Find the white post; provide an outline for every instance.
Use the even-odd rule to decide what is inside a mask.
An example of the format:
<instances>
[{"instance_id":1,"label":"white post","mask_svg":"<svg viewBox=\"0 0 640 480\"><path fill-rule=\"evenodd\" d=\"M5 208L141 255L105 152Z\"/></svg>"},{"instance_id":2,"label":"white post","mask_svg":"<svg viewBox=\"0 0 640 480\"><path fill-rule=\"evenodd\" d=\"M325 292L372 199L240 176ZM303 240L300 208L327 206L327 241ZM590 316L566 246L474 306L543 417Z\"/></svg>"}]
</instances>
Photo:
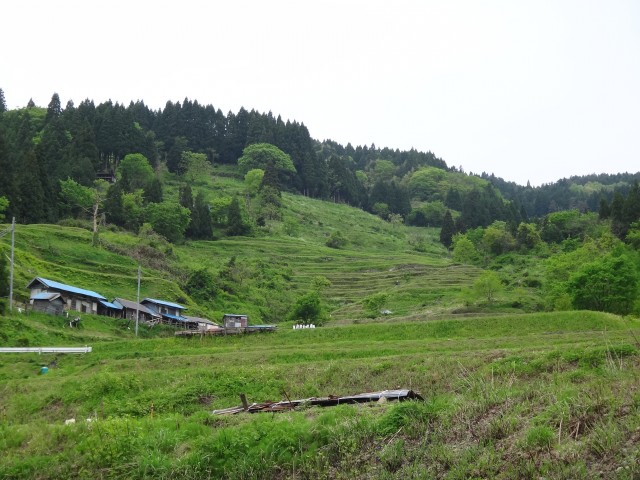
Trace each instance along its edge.
<instances>
[{"instance_id":1,"label":"white post","mask_svg":"<svg viewBox=\"0 0 640 480\"><path fill-rule=\"evenodd\" d=\"M136 338L138 335L139 313L140 291L140 284L141 268L139 264L138 271L137 292L137 298L136 313L135 334Z\"/></svg>"},{"instance_id":2,"label":"white post","mask_svg":"<svg viewBox=\"0 0 640 480\"><path fill-rule=\"evenodd\" d=\"M12 222L11 250L10 268L9 303L9 311L12 312L13 300L13 285L14 263L14 259L15 237L15 217L13 217Z\"/></svg>"}]
</instances>

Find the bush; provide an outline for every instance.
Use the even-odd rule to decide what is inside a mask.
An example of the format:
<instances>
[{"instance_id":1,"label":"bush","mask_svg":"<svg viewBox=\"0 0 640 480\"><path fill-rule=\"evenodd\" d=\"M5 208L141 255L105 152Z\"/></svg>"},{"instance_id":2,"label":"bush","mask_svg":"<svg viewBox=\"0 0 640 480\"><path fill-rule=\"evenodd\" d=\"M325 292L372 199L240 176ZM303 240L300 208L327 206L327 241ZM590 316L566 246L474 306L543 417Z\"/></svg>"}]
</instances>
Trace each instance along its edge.
<instances>
[{"instance_id":1,"label":"bush","mask_svg":"<svg viewBox=\"0 0 640 480\"><path fill-rule=\"evenodd\" d=\"M317 291L313 291L306 294L299 298L294 305L289 318L294 321L301 320L306 324L317 322L322 319L323 311L320 297Z\"/></svg>"},{"instance_id":2,"label":"bush","mask_svg":"<svg viewBox=\"0 0 640 480\"><path fill-rule=\"evenodd\" d=\"M387 302L389 298L389 295L385 293L378 293L367 296L363 301L363 306L367 314L371 318L376 318L380 313L384 306Z\"/></svg>"},{"instance_id":3,"label":"bush","mask_svg":"<svg viewBox=\"0 0 640 480\"><path fill-rule=\"evenodd\" d=\"M329 238L326 243L327 246L331 248L339 249L345 246L347 242L346 238L342 235L340 231L334 231Z\"/></svg>"}]
</instances>

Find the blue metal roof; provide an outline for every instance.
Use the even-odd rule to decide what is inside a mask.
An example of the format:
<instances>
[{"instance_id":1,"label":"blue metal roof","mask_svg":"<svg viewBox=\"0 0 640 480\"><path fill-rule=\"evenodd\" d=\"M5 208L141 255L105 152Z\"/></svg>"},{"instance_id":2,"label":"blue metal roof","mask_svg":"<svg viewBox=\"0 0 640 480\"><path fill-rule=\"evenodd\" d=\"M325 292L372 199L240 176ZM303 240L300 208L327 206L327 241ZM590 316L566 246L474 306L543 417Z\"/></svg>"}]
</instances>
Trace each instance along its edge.
<instances>
[{"instance_id":1,"label":"blue metal roof","mask_svg":"<svg viewBox=\"0 0 640 480\"><path fill-rule=\"evenodd\" d=\"M54 299L59 297L60 296L58 293L42 292L31 297L31 299L36 300L54 300Z\"/></svg>"},{"instance_id":2,"label":"blue metal roof","mask_svg":"<svg viewBox=\"0 0 640 480\"><path fill-rule=\"evenodd\" d=\"M174 320L183 322L196 323L183 316L177 316L169 314L163 313L162 316Z\"/></svg>"},{"instance_id":3,"label":"blue metal roof","mask_svg":"<svg viewBox=\"0 0 640 480\"><path fill-rule=\"evenodd\" d=\"M157 304L168 306L175 308L181 309L185 309L187 308L183 306L178 304L156 299L149 298L145 298L142 302L146 301Z\"/></svg>"},{"instance_id":4,"label":"blue metal roof","mask_svg":"<svg viewBox=\"0 0 640 480\"><path fill-rule=\"evenodd\" d=\"M37 280L38 281L47 287L67 292L83 295L101 300L107 300L106 298L95 292L88 290L82 289L72 286L40 277L36 277L30 283L27 287L30 288L33 283Z\"/></svg>"},{"instance_id":5,"label":"blue metal roof","mask_svg":"<svg viewBox=\"0 0 640 480\"><path fill-rule=\"evenodd\" d=\"M122 306L118 305L115 304L107 301L102 301L101 299L100 303L104 306L108 308L110 308L118 310L122 310Z\"/></svg>"}]
</instances>

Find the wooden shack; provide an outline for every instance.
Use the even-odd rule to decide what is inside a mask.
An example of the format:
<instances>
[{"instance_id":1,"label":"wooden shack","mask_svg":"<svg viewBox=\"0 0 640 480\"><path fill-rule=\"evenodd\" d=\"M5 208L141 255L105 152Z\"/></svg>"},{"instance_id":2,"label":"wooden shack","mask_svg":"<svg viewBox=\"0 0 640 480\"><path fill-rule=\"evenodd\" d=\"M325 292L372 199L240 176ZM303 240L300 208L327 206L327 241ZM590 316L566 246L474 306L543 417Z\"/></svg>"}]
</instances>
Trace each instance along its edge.
<instances>
[{"instance_id":1,"label":"wooden shack","mask_svg":"<svg viewBox=\"0 0 640 480\"><path fill-rule=\"evenodd\" d=\"M66 304L66 302L59 293L53 293L41 292L31 297L31 301L32 309L35 311L56 315L62 315Z\"/></svg>"},{"instance_id":2,"label":"wooden shack","mask_svg":"<svg viewBox=\"0 0 640 480\"><path fill-rule=\"evenodd\" d=\"M139 319L139 321L149 324L159 323L162 316L152 311L145 306L136 302L117 297L115 297L112 303L118 305L122 308L121 318L125 318L131 320Z\"/></svg>"},{"instance_id":3,"label":"wooden shack","mask_svg":"<svg viewBox=\"0 0 640 480\"><path fill-rule=\"evenodd\" d=\"M223 329L216 323L204 318L192 316L185 316L186 320L197 325L197 329L200 331L211 332L221 332Z\"/></svg>"},{"instance_id":4,"label":"wooden shack","mask_svg":"<svg viewBox=\"0 0 640 480\"><path fill-rule=\"evenodd\" d=\"M245 314L224 314L223 319L223 325L225 329L233 329L246 328L248 325L248 316Z\"/></svg>"}]
</instances>

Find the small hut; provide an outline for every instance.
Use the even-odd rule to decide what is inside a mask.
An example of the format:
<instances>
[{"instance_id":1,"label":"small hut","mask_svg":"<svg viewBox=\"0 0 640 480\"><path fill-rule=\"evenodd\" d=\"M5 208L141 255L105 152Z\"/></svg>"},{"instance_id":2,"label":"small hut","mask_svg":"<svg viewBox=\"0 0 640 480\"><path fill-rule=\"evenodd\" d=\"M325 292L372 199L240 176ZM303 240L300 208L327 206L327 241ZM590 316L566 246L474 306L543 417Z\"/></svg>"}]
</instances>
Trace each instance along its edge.
<instances>
[{"instance_id":1,"label":"small hut","mask_svg":"<svg viewBox=\"0 0 640 480\"><path fill-rule=\"evenodd\" d=\"M57 315L62 315L66 304L66 302L59 293L51 292L52 293L45 292L34 294L31 298L32 307L34 311Z\"/></svg>"},{"instance_id":2,"label":"small hut","mask_svg":"<svg viewBox=\"0 0 640 480\"><path fill-rule=\"evenodd\" d=\"M225 329L246 328L248 324L248 316L245 314L224 314L223 319L223 324Z\"/></svg>"}]
</instances>

